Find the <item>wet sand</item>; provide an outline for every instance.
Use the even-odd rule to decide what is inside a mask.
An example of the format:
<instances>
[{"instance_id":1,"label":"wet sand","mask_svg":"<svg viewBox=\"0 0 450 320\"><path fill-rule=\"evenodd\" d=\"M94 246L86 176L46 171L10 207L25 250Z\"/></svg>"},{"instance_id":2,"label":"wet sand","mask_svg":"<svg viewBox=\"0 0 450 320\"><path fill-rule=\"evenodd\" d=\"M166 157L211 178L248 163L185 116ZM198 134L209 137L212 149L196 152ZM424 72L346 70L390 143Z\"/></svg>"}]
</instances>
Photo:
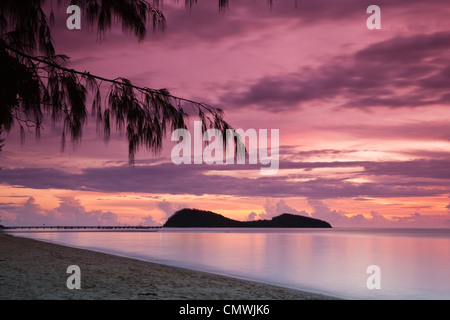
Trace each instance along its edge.
<instances>
[{"instance_id":1,"label":"wet sand","mask_svg":"<svg viewBox=\"0 0 450 320\"><path fill-rule=\"evenodd\" d=\"M158 299L167 300L171 299L202 300L294 300L333 299L328 296L269 285L261 283L170 266L64 246L0 233L0 299L5 300L67 300L72 299L95 300L125 300ZM66 272L69 265L78 265L81 271L81 289L68 289L66 283L71 274Z\"/></svg>"}]
</instances>

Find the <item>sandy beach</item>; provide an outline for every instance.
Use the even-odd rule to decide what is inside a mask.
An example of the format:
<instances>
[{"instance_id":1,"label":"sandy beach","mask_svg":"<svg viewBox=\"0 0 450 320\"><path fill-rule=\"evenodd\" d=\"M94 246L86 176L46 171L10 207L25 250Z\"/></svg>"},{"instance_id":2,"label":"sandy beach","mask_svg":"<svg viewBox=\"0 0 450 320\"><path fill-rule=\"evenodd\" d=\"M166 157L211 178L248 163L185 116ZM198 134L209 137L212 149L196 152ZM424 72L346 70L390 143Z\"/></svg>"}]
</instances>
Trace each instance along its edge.
<instances>
[{"instance_id":1,"label":"sandy beach","mask_svg":"<svg viewBox=\"0 0 450 320\"><path fill-rule=\"evenodd\" d=\"M108 300L112 299L125 300L160 299L164 300L177 299L250 300L295 300L332 299L327 296L223 276L153 263L101 253L12 236L8 234L0 233L0 299L5 300L39 299L64 300L74 299L93 300ZM70 274L66 273L69 265L76 265L80 267L81 273L81 289L67 289L66 282Z\"/></svg>"}]
</instances>

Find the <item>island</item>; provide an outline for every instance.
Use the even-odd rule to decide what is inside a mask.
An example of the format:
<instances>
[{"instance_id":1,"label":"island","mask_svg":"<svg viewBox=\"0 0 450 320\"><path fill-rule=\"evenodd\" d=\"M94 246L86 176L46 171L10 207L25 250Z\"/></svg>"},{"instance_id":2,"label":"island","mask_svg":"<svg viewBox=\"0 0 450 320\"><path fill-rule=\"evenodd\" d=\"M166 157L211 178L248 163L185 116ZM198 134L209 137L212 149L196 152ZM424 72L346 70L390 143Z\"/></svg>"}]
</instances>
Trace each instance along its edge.
<instances>
[{"instance_id":1,"label":"island","mask_svg":"<svg viewBox=\"0 0 450 320\"><path fill-rule=\"evenodd\" d=\"M174 213L163 226L169 228L221 228L225 227L234 228L238 227L251 228L333 228L328 222L322 220L304 216L286 213L274 217L270 220L240 221L231 219L219 214L209 211L185 208Z\"/></svg>"}]
</instances>

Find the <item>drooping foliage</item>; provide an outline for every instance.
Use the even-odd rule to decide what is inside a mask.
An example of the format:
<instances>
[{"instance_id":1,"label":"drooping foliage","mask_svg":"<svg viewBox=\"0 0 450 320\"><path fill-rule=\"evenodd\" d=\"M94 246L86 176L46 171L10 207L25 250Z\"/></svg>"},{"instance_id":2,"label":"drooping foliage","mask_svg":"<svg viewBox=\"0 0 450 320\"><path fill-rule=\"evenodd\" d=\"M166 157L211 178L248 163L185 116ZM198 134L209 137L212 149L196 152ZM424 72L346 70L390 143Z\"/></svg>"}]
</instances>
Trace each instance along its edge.
<instances>
[{"instance_id":1,"label":"drooping foliage","mask_svg":"<svg viewBox=\"0 0 450 320\"><path fill-rule=\"evenodd\" d=\"M160 150L167 129L186 128L186 121L190 113L198 115L203 122L203 128L215 128L223 132L231 126L224 121L222 110L203 103L175 96L165 89L153 89L134 85L126 78L109 79L69 68L69 56L56 53L51 34L51 23L54 19L53 6L73 4L77 5L82 9L89 24L96 27L100 35L104 35L116 21L122 24L123 32L132 32L140 42L145 39L149 25L155 30L163 30L166 22L164 15L155 5L143 0L58 0L50 3L51 12L48 19L45 12L45 0L1 0L0 5L0 132L10 131L14 124L19 125L22 140L25 136L25 130L34 131L38 137L46 114L50 115L54 125L61 123L63 127L61 140L63 149L68 136L75 143L81 140L83 129L89 116L87 102L89 93L92 97L91 112L97 122L97 127L107 142L111 131L111 122L115 122L117 130L126 131L129 147L129 160L133 163L136 152L142 147L156 152Z\"/></svg>"}]
</instances>

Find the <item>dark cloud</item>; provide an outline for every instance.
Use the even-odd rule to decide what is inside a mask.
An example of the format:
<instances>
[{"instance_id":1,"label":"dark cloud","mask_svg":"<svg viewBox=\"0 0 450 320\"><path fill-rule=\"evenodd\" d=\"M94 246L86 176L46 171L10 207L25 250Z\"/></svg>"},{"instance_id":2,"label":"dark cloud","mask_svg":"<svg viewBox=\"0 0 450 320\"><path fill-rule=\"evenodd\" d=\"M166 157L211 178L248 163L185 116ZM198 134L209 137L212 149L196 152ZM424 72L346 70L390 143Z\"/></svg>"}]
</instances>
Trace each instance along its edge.
<instances>
[{"instance_id":1,"label":"dark cloud","mask_svg":"<svg viewBox=\"0 0 450 320\"><path fill-rule=\"evenodd\" d=\"M426 65L419 65L427 60L439 63L439 59L444 58L444 53L450 49L450 41L449 43L450 32L447 31L428 34L419 34L408 37L398 37L374 44L356 53L355 56L356 60L383 64L387 64L394 66L401 63L417 67L413 69L412 74L417 75L427 70ZM409 75L409 71L408 74L404 74L403 77Z\"/></svg>"},{"instance_id":2,"label":"dark cloud","mask_svg":"<svg viewBox=\"0 0 450 320\"><path fill-rule=\"evenodd\" d=\"M365 164L365 174L374 175L378 176L383 175L394 177L403 176L403 177L420 178L442 179L446 180L450 179L450 161L446 159L444 160L421 160L403 161L381 162L369 162Z\"/></svg>"},{"instance_id":3,"label":"dark cloud","mask_svg":"<svg viewBox=\"0 0 450 320\"><path fill-rule=\"evenodd\" d=\"M213 166L183 165L177 166L171 163L164 163L156 165L121 166L84 169L81 173L68 173L60 170L44 168L12 169L3 169L0 178L0 183L21 187L40 189L61 189L106 192L129 192L203 195L210 194L245 196L290 197L296 196L317 199L348 197L354 198L363 197L414 197L440 195L449 192L450 160L415 160L414 161L370 162L365 161L357 162L295 162L281 161L280 169L304 169L305 171L287 176L262 176L251 178L244 175L234 176L226 175L227 170L259 170L259 166L251 165ZM312 176L310 171L319 168L354 168L353 172L346 170L345 176L340 178L330 178L319 174ZM374 182L355 183L352 178L370 176ZM173 212L172 204L168 203L169 208L161 207L160 210ZM306 181L297 182L294 178L301 178ZM211 172L211 170L223 171L222 174Z\"/></svg>"},{"instance_id":4,"label":"dark cloud","mask_svg":"<svg viewBox=\"0 0 450 320\"><path fill-rule=\"evenodd\" d=\"M296 148L293 146L281 146L280 148L280 152L278 152L282 155L287 153L286 157L290 157L295 156L301 158L317 157L328 156L326 157L334 156L345 155L357 152L361 152L361 150L355 150L357 149L351 150L329 149L309 150L303 151L293 150Z\"/></svg>"},{"instance_id":5,"label":"dark cloud","mask_svg":"<svg viewBox=\"0 0 450 320\"><path fill-rule=\"evenodd\" d=\"M340 1L318 0L291 0L273 1L271 7L268 0L255 1L251 0L229 1L229 7L220 14L218 8L218 1L201 1L187 10L182 6L164 6L163 10L167 19L168 27L163 38L176 39L177 46L199 41L203 43L218 43L223 40L233 39L237 36L245 38L248 34L252 34L256 31L263 31L278 30L273 26L287 25L291 26L295 23L303 28L324 23L336 24L351 23L361 20L363 27L368 16L366 9L374 3L369 0L344 0ZM420 0L400 0L396 1L378 0L376 4L385 12L391 13L395 12L399 14L396 21L400 27L411 28L409 17L426 16L432 16L437 22L448 18L448 2L444 0L430 0L425 3ZM418 28L423 30L431 27L414 20ZM435 8L441 8L437 13Z\"/></svg>"},{"instance_id":6,"label":"dark cloud","mask_svg":"<svg viewBox=\"0 0 450 320\"><path fill-rule=\"evenodd\" d=\"M363 125L347 124L334 124L332 127L320 124L315 127L322 130L332 130L351 134L354 138L372 139L374 138L390 140L401 139L405 140L422 141L439 140L450 141L450 130L449 132L450 122L446 118L439 121L424 121L419 120L414 122L408 123L389 124L385 123ZM422 150L399 150L391 150L390 152L407 154L425 158L434 157L448 159L449 152L442 151Z\"/></svg>"},{"instance_id":7,"label":"dark cloud","mask_svg":"<svg viewBox=\"0 0 450 320\"><path fill-rule=\"evenodd\" d=\"M406 37L398 37L373 44L351 55L338 57L314 69L307 67L292 73L265 77L258 80L241 93L234 94L228 93L221 97L225 104L239 107L249 106L274 112L284 111L322 102L336 101L337 105L344 108L396 107L415 107L450 103L450 96L446 84L450 82L450 32L438 32L430 34L423 34Z\"/></svg>"}]
</instances>

